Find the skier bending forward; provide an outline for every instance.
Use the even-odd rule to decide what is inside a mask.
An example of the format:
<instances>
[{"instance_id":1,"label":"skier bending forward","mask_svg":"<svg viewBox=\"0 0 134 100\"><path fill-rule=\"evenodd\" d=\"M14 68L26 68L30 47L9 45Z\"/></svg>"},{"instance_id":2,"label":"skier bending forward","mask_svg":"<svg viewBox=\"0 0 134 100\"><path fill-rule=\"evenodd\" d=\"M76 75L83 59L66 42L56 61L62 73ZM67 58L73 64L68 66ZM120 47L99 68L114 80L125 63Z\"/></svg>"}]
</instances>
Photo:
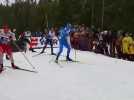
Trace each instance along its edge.
<instances>
[{"instance_id":1,"label":"skier bending forward","mask_svg":"<svg viewBox=\"0 0 134 100\"><path fill-rule=\"evenodd\" d=\"M14 63L13 55L12 51L11 42L14 42L12 41L16 40L15 36L13 36L15 35L10 32L9 31L9 30L6 26L4 29L4 32L1 32L0 35L0 74L3 70L3 56L5 52L7 55L8 55L11 62L11 65L13 69L17 69L18 68Z\"/></svg>"}]
</instances>

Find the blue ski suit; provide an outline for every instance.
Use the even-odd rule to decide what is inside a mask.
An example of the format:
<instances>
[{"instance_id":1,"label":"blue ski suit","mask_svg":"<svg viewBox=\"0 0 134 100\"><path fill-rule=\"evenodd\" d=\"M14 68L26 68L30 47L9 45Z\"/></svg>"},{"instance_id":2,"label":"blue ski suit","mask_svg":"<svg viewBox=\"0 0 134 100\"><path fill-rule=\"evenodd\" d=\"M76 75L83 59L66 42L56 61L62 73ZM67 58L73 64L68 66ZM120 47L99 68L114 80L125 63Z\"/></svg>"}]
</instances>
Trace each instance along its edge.
<instances>
[{"instance_id":1,"label":"blue ski suit","mask_svg":"<svg viewBox=\"0 0 134 100\"><path fill-rule=\"evenodd\" d=\"M58 58L62 52L63 51L63 47L66 47L67 49L67 58L69 58L69 56L71 48L70 39L70 35L71 29L67 27L63 28L62 27L59 31L60 35L59 33L59 46L60 44L59 51L57 57Z\"/></svg>"}]
</instances>

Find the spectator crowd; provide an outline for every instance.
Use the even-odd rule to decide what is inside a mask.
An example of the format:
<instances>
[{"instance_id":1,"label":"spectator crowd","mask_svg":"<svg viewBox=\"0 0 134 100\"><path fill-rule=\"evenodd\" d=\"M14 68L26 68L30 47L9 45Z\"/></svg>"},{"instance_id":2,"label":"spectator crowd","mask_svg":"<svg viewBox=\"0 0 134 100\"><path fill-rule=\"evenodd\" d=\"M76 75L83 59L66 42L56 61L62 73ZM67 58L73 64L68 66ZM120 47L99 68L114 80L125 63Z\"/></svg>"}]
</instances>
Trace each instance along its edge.
<instances>
[{"instance_id":1,"label":"spectator crowd","mask_svg":"<svg viewBox=\"0 0 134 100\"><path fill-rule=\"evenodd\" d=\"M72 25L72 30L70 34L71 38L70 37L71 41L72 47L78 50L88 51L97 53L112 57L113 57L126 60L134 61L134 34L129 32L117 31L107 30L101 31L100 29L90 28L82 24L83 25ZM25 32L21 32L17 40L17 44L21 47L20 48L25 50L26 52L26 44L29 43L30 43L30 38L33 37L41 37L41 39L42 39L48 35L49 31L53 31L54 35L53 43L57 43L58 39L59 31L58 33L59 28L55 27L52 27L48 29L43 30L45 31L43 32L31 32L29 31ZM34 51L33 48L30 48L30 50Z\"/></svg>"}]
</instances>

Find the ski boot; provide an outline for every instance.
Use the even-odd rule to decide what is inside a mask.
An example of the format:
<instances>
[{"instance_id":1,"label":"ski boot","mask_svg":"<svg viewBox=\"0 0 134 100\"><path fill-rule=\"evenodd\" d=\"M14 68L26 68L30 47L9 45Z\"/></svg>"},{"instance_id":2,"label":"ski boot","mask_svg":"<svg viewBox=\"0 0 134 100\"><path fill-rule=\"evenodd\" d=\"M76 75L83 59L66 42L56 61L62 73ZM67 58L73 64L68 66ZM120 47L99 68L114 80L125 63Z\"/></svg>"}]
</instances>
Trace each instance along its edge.
<instances>
[{"instance_id":1,"label":"ski boot","mask_svg":"<svg viewBox=\"0 0 134 100\"><path fill-rule=\"evenodd\" d=\"M4 69L3 68L3 64L0 64L0 72L1 74Z\"/></svg>"},{"instance_id":2,"label":"ski boot","mask_svg":"<svg viewBox=\"0 0 134 100\"><path fill-rule=\"evenodd\" d=\"M44 53L44 51L41 51L40 54Z\"/></svg>"},{"instance_id":3,"label":"ski boot","mask_svg":"<svg viewBox=\"0 0 134 100\"><path fill-rule=\"evenodd\" d=\"M56 63L58 63L58 60L59 56L57 56L55 62Z\"/></svg>"},{"instance_id":4,"label":"ski boot","mask_svg":"<svg viewBox=\"0 0 134 100\"><path fill-rule=\"evenodd\" d=\"M32 48L28 49L33 52L37 52Z\"/></svg>"},{"instance_id":5,"label":"ski boot","mask_svg":"<svg viewBox=\"0 0 134 100\"><path fill-rule=\"evenodd\" d=\"M18 69L20 68L13 63L11 63L12 68L14 69Z\"/></svg>"},{"instance_id":6,"label":"ski boot","mask_svg":"<svg viewBox=\"0 0 134 100\"><path fill-rule=\"evenodd\" d=\"M55 63L58 63L58 60L56 58Z\"/></svg>"},{"instance_id":7,"label":"ski boot","mask_svg":"<svg viewBox=\"0 0 134 100\"><path fill-rule=\"evenodd\" d=\"M51 55L57 55L55 53L51 53Z\"/></svg>"},{"instance_id":8,"label":"ski boot","mask_svg":"<svg viewBox=\"0 0 134 100\"><path fill-rule=\"evenodd\" d=\"M73 62L73 61L69 56L68 58L67 56L66 61L70 61Z\"/></svg>"}]
</instances>

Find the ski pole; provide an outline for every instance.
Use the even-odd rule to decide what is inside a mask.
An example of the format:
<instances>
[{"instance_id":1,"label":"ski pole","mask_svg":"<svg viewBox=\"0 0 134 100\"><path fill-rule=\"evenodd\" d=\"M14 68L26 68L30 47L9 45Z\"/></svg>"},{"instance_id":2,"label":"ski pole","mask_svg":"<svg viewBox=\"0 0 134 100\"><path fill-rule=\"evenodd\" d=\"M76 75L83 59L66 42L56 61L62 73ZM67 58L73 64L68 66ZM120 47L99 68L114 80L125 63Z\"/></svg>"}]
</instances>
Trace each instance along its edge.
<instances>
[{"instance_id":1,"label":"ski pole","mask_svg":"<svg viewBox=\"0 0 134 100\"><path fill-rule=\"evenodd\" d=\"M77 57L76 56L76 48L75 51L75 62Z\"/></svg>"},{"instance_id":2,"label":"ski pole","mask_svg":"<svg viewBox=\"0 0 134 100\"><path fill-rule=\"evenodd\" d=\"M26 56L23 52L20 51L22 51L20 47L14 42L13 43L21 53L24 57L26 60L30 65L33 69L36 69L34 66Z\"/></svg>"},{"instance_id":3,"label":"ski pole","mask_svg":"<svg viewBox=\"0 0 134 100\"><path fill-rule=\"evenodd\" d=\"M75 52L75 62L77 58L77 50L79 46L78 47L78 43L75 39L75 44L76 48L74 48Z\"/></svg>"}]
</instances>

